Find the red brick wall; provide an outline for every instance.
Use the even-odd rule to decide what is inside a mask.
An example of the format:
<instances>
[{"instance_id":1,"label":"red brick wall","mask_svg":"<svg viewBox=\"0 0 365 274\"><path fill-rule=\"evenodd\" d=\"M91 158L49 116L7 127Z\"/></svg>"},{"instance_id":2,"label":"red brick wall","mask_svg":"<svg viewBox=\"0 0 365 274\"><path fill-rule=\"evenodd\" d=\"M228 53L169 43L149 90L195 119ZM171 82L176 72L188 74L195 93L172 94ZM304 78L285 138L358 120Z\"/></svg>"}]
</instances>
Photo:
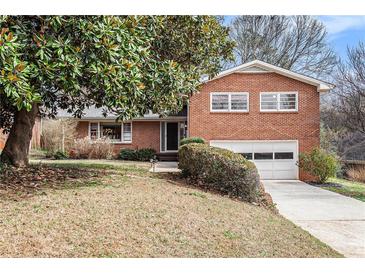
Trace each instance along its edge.
<instances>
[{"instance_id":1,"label":"red brick wall","mask_svg":"<svg viewBox=\"0 0 365 274\"><path fill-rule=\"evenodd\" d=\"M316 87L275 73L236 73L214 80L202 85L200 92L191 97L189 107L189 135L202 137L207 140L299 140L299 152L307 151L319 145L320 116L319 111L319 94ZM260 92L269 92L271 91L275 92L282 91L297 91L299 102L298 107L299 111L295 113L264 113L260 112ZM210 113L210 92L218 92L249 92L249 113ZM300 171L300 179L304 180L309 178L307 175Z\"/></svg>"},{"instance_id":2,"label":"red brick wall","mask_svg":"<svg viewBox=\"0 0 365 274\"><path fill-rule=\"evenodd\" d=\"M156 121L133 121L132 124L132 144L114 144L115 150L114 148L115 154L119 152L121 148L133 148L137 149L142 148L154 148L158 152L160 152L160 122ZM81 121L78 125L77 130L79 138L88 137L88 130L89 122Z\"/></svg>"}]
</instances>

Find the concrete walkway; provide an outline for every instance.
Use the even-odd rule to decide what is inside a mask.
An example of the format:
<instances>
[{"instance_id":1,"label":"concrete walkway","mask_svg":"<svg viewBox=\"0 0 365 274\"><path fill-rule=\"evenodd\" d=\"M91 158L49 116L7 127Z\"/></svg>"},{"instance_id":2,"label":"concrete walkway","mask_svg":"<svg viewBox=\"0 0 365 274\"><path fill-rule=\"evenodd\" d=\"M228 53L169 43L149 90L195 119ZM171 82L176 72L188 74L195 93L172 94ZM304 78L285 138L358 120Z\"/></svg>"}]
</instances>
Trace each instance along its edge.
<instances>
[{"instance_id":1,"label":"concrete walkway","mask_svg":"<svg viewBox=\"0 0 365 274\"><path fill-rule=\"evenodd\" d=\"M157 162L154 170L152 167L149 171L152 172L180 172L180 170L178 168L178 162Z\"/></svg>"},{"instance_id":2,"label":"concrete walkway","mask_svg":"<svg viewBox=\"0 0 365 274\"><path fill-rule=\"evenodd\" d=\"M365 257L365 203L330 191L324 190L318 187L311 186L305 183L298 181L271 181L267 180L263 181L266 191L270 193L281 214L319 239L347 257Z\"/></svg>"}]
</instances>

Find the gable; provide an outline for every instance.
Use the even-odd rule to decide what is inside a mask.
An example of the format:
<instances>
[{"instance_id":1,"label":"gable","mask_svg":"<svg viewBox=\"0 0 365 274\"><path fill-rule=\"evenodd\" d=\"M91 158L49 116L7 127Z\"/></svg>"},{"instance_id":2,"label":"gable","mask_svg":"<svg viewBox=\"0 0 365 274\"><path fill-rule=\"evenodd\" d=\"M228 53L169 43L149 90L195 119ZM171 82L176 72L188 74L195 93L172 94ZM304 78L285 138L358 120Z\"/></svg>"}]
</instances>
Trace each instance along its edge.
<instances>
[{"instance_id":1,"label":"gable","mask_svg":"<svg viewBox=\"0 0 365 274\"><path fill-rule=\"evenodd\" d=\"M238 70L237 72L271 72L266 69L253 65L255 66L245 67L244 67Z\"/></svg>"},{"instance_id":2,"label":"gable","mask_svg":"<svg viewBox=\"0 0 365 274\"><path fill-rule=\"evenodd\" d=\"M207 82L224 77L233 73L266 73L270 72L279 74L283 76L297 80L317 87L317 92L322 92L329 91L334 86L332 85L320 80L304 75L285 69L257 60L249 62L233 68L223 71L213 78L204 82Z\"/></svg>"}]
</instances>

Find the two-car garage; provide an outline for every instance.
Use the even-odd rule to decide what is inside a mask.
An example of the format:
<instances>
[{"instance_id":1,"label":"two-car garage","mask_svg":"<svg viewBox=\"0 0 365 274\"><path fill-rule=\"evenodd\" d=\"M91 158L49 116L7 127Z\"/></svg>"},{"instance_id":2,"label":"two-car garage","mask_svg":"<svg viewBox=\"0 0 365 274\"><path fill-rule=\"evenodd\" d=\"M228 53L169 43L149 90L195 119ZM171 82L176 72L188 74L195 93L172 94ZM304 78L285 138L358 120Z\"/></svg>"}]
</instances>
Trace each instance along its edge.
<instances>
[{"instance_id":1,"label":"two-car garage","mask_svg":"<svg viewBox=\"0 0 365 274\"><path fill-rule=\"evenodd\" d=\"M233 152L242 154L249 160L254 162L262 179L298 179L298 168L297 164L298 156L298 140L289 140L287 141L277 140L212 140L209 145L227 149L234 151Z\"/></svg>"}]
</instances>

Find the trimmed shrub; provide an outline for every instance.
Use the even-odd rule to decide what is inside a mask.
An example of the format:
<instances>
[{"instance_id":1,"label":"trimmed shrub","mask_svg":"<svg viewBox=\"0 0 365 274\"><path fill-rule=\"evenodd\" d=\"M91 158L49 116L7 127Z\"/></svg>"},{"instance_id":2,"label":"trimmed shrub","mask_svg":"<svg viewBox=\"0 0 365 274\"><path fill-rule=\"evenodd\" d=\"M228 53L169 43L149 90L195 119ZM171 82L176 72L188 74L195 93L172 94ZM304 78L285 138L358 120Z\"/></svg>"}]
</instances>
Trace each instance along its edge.
<instances>
[{"instance_id":1,"label":"trimmed shrub","mask_svg":"<svg viewBox=\"0 0 365 274\"><path fill-rule=\"evenodd\" d=\"M107 138L103 138L91 141L87 137L82 139L75 139L73 147L70 151L69 156L76 159L108 159L112 158L113 152L113 145L111 141Z\"/></svg>"},{"instance_id":2,"label":"trimmed shrub","mask_svg":"<svg viewBox=\"0 0 365 274\"><path fill-rule=\"evenodd\" d=\"M153 158L156 154L156 151L152 148L143 148L138 150L137 151L137 160L140 161L148 161Z\"/></svg>"},{"instance_id":3,"label":"trimmed shrub","mask_svg":"<svg viewBox=\"0 0 365 274\"><path fill-rule=\"evenodd\" d=\"M311 175L315 177L316 181L320 183L325 183L329 177L332 177L336 175L338 165L338 161L335 155L328 153L324 150L320 148L314 148L313 150L307 153L300 153L299 156L298 166L306 172Z\"/></svg>"},{"instance_id":4,"label":"trimmed shrub","mask_svg":"<svg viewBox=\"0 0 365 274\"><path fill-rule=\"evenodd\" d=\"M202 138L198 137L189 137L187 138L183 138L180 142L180 146L192 143L199 143L204 144L205 142L206 141Z\"/></svg>"},{"instance_id":5,"label":"trimmed shrub","mask_svg":"<svg viewBox=\"0 0 365 274\"><path fill-rule=\"evenodd\" d=\"M127 148L125 149L121 149L121 150L119 154L119 158L123 160L138 161L148 161L156 155L156 151L152 148L142 148L138 150L136 150Z\"/></svg>"},{"instance_id":6,"label":"trimmed shrub","mask_svg":"<svg viewBox=\"0 0 365 274\"><path fill-rule=\"evenodd\" d=\"M259 176L256 167L253 163L248 161L242 156L225 149L211 147L205 144L192 143L180 147L179 152L179 167L182 171L183 175L190 178L191 183L196 184L219 191L225 194L250 202L260 202L262 191L260 184Z\"/></svg>"},{"instance_id":7,"label":"trimmed shrub","mask_svg":"<svg viewBox=\"0 0 365 274\"><path fill-rule=\"evenodd\" d=\"M133 161L137 160L137 151L133 149L125 148L126 149L121 149L119 154L119 158L123 160L129 160Z\"/></svg>"}]
</instances>

